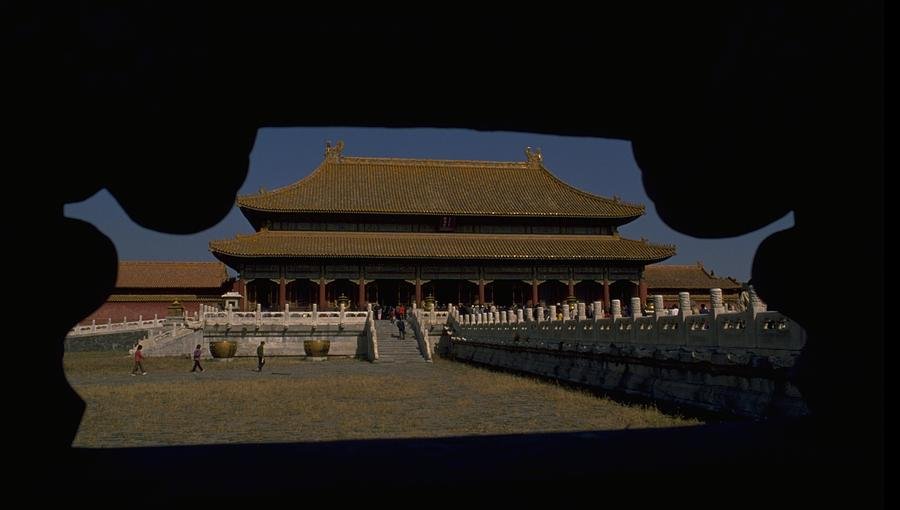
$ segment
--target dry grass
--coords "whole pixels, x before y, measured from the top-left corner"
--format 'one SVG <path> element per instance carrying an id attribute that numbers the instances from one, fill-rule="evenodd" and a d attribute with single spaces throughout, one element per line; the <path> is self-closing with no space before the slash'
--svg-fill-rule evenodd
<path id="1" fill-rule="evenodd" d="M 522 433 L 683 426 L 701 422 L 664 415 L 653 408 L 621 405 L 610 400 L 533 379 L 498 373 L 439 359 L 434 364 L 376 365 L 353 360 L 331 360 L 317 364 L 297 358 L 270 358 L 262 375 L 252 371 L 256 359 L 242 357 L 231 362 L 205 362 L 206 373 L 190 374 L 191 360 L 172 358 L 147 359 L 148 376 L 130 377 L 131 360 L 119 354 L 68 353 L 64 362 L 70 382 L 89 405 L 75 441 L 75 446 L 102 447 L 178 444 L 303 441 Z"/>

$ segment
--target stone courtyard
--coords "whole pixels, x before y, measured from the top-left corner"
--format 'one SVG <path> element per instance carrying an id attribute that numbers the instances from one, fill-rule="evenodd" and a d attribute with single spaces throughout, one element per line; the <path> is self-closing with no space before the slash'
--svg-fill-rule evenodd
<path id="1" fill-rule="evenodd" d="M 229 362 L 206 361 L 204 373 L 190 373 L 191 360 L 180 358 L 148 358 L 145 362 L 146 376 L 130 376 L 131 358 L 121 353 L 69 353 L 65 357 L 66 373 L 71 384 L 88 405 L 74 443 L 75 447 L 112 447 L 203 444 L 326 441 L 330 440 L 511 434 L 697 425 L 698 421 L 665 415 L 655 409 L 622 404 L 543 381 L 492 371 L 438 358 L 432 363 L 371 363 L 350 359 L 330 359 L 322 363 L 291 357 L 270 357 L 262 373 L 254 372 L 256 358 L 236 358 Z"/>

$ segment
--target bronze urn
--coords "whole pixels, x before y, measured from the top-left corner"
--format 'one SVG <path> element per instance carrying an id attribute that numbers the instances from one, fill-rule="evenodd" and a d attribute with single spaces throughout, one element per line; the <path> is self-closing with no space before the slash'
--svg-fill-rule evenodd
<path id="1" fill-rule="evenodd" d="M 237 348 L 237 341 L 228 340 L 209 341 L 209 349 L 213 358 L 218 358 L 222 359 L 227 358 L 232 358 L 235 356 Z"/>
<path id="2" fill-rule="evenodd" d="M 304 350 L 308 360 L 326 360 L 330 347 L 330 340 L 304 340 Z"/>

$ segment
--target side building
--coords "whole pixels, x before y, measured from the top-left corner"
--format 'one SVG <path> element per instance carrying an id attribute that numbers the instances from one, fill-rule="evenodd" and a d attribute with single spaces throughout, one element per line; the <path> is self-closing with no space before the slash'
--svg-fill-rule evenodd
<path id="1" fill-rule="evenodd" d="M 342 155 L 343 143 L 327 147 L 324 160 L 307 178 L 276 190 L 237 198 L 237 205 L 255 229 L 255 233 L 209 243 L 212 254 L 240 274 L 235 289 L 246 297 L 243 307 L 272 309 L 306 307 L 316 303 L 320 309 L 334 308 L 340 297 L 346 296 L 353 307 L 364 308 L 368 302 L 389 305 L 420 303 L 430 295 L 441 305 L 445 303 L 523 305 L 558 303 L 573 295 L 582 301 L 603 301 L 608 308 L 611 299 L 646 298 L 645 266 L 668 258 L 675 254 L 675 247 L 620 237 L 618 228 L 644 214 L 644 207 L 587 193 L 562 182 L 543 166 L 540 150 L 527 149 L 525 162 L 460 161 L 354 157 Z"/>
<path id="2" fill-rule="evenodd" d="M 99 323 L 108 321 L 137 320 L 141 315 L 145 319 L 151 319 L 155 315 L 161 318 L 167 317 L 168 307 L 177 300 L 187 312 L 192 314 L 198 311 L 200 304 L 219 305 L 222 301 L 222 294 L 230 290 L 233 283 L 229 280 L 226 267 L 222 262 L 129 261 L 120 261 L 115 289 L 103 305 L 80 323 L 89 324 L 93 320 Z"/>
<path id="3" fill-rule="evenodd" d="M 666 308 L 678 304 L 678 292 L 689 292 L 691 296 L 691 301 L 697 306 L 704 304 L 711 307 L 709 292 L 713 287 L 722 289 L 724 303 L 734 308 L 738 308 L 740 304 L 740 294 L 744 288 L 741 282 L 729 277 L 717 277 L 705 269 L 702 263 L 698 262 L 692 265 L 657 264 L 646 266 L 644 274 L 650 294 L 662 294 Z"/>

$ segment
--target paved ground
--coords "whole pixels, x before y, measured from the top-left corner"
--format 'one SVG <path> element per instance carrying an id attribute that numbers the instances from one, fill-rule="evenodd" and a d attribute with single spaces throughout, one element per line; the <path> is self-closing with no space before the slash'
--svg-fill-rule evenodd
<path id="1" fill-rule="evenodd" d="M 402 437 L 423 437 L 612 429 L 690 425 L 698 422 L 666 416 L 653 409 L 623 405 L 541 381 L 490 371 L 441 359 L 432 363 L 376 364 L 350 359 L 331 359 L 319 363 L 296 358 L 270 358 L 262 373 L 254 372 L 255 358 L 240 358 L 230 362 L 206 361 L 204 373 L 190 373 L 190 359 L 162 358 L 146 360 L 147 376 L 130 376 L 130 359 L 119 354 L 71 353 L 66 356 L 66 371 L 71 384 L 89 405 L 74 445 L 101 447 L 178 444 L 302 441 Z"/>

